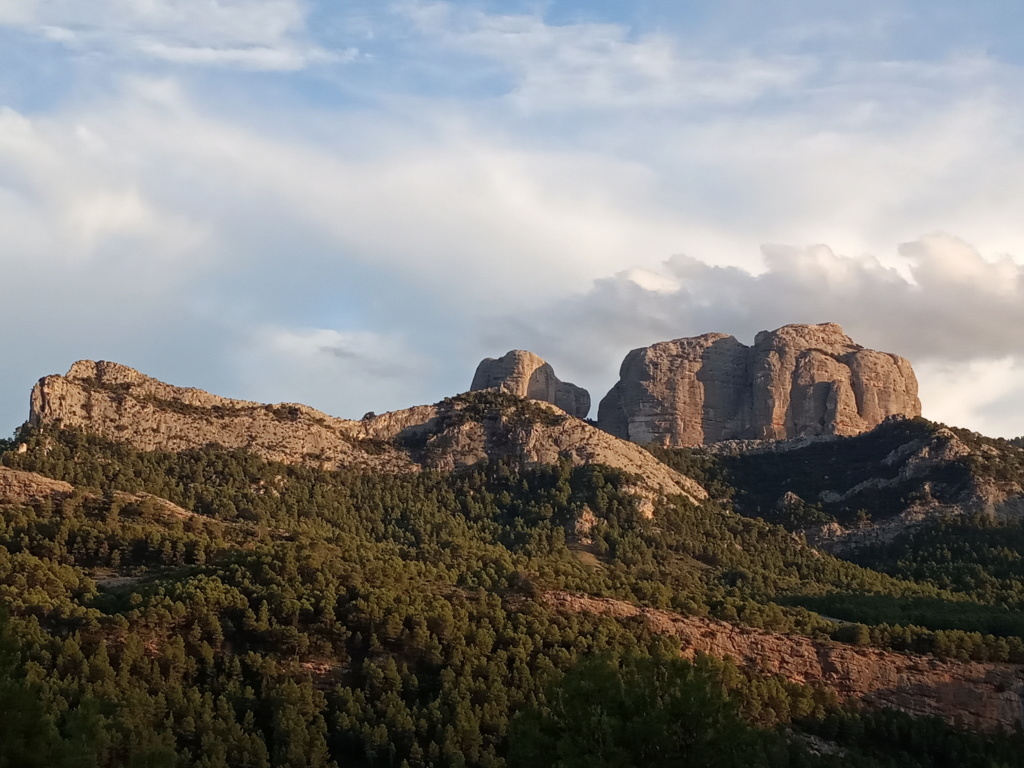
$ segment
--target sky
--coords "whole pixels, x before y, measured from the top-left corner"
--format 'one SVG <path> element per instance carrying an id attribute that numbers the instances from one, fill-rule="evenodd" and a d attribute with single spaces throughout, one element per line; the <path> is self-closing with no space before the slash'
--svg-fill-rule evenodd
<path id="1" fill-rule="evenodd" d="M 32 383 L 81 359 L 116 360 L 169 382 L 250 400 L 303 402 L 348 419 L 428 402 L 468 389 L 477 361 L 523 347 L 547 358 L 561 378 L 589 388 L 596 404 L 613 384 L 622 358 L 633 347 L 716 330 L 751 344 L 755 332 L 791 323 L 839 322 L 858 344 L 907 356 L 918 372 L 925 417 L 999 436 L 1024 435 L 1024 12 L 1019 2 L 768 0 L 478 2 L 267 0 L 0 0 L 0 435 L 25 420 Z"/>

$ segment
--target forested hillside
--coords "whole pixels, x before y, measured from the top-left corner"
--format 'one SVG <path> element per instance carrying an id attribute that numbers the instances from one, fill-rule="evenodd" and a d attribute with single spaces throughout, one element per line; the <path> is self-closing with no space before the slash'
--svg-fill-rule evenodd
<path id="1" fill-rule="evenodd" d="M 559 611 L 541 597 L 557 590 L 836 642 L 990 661 L 1024 661 L 1017 605 L 1002 599 L 1013 582 L 1012 565 L 992 573 L 1002 587 L 986 590 L 970 581 L 970 568 L 943 581 L 927 572 L 937 555 L 912 565 L 899 555 L 886 574 L 815 551 L 781 527 L 735 514 L 721 502 L 663 499 L 649 518 L 622 470 L 562 463 L 529 467 L 502 460 L 463 471 L 383 475 L 280 464 L 215 446 L 179 453 L 141 452 L 79 431 L 25 431 L 3 447 L 2 465 L 72 484 L 0 506 L 0 594 L 6 607 L 0 665 L 6 765 L 289 766 L 776 765 L 1020 765 L 1024 751 L 1019 736 L 971 733 L 934 720 L 840 702 L 830 690 L 700 655 L 692 663 L 679 660 L 679 642 L 641 620 Z M 926 606 L 924 620 L 911 627 L 890 605 Z"/>
<path id="2" fill-rule="evenodd" d="M 839 619 L 868 625 L 858 633 L 872 642 L 895 648 L 971 658 L 1021 660 L 1019 640 L 1024 634 L 1024 522 L 1019 505 L 1024 489 L 1024 450 L 1014 441 L 995 439 L 919 419 L 889 421 L 862 435 L 742 450 L 723 445 L 710 450 L 650 448 L 653 454 L 674 468 L 699 480 L 716 500 L 747 517 L 769 521 L 816 539 L 846 560 L 921 588 L 936 588 L 934 595 L 887 588 L 873 594 L 830 592 L 823 595 L 786 597 L 781 602 L 802 605 Z M 815 534 L 831 525 L 848 526 L 836 540 L 822 539 Z M 965 630 L 977 633 L 969 637 L 945 630 Z"/>
<path id="3" fill-rule="evenodd" d="M 732 501 L 741 514 L 770 520 L 797 532 L 832 521 L 851 528 L 892 521 L 913 508 L 996 512 L 1005 501 L 1024 495 L 1024 449 L 1014 441 L 995 439 L 917 418 L 889 420 L 867 432 L 855 436 L 756 444 L 726 443 L 706 448 L 650 448 L 653 454 L 666 463 L 701 480 L 714 496 Z"/>

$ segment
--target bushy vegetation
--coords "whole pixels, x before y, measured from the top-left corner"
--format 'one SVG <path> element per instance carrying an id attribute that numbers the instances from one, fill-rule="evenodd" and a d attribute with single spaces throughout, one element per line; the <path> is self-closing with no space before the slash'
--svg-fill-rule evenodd
<path id="1" fill-rule="evenodd" d="M 999 520 L 989 514 L 956 517 L 944 516 L 931 521 L 929 525 L 912 528 L 890 542 L 861 547 L 852 557 L 876 569 L 931 583 L 946 589 L 962 591 L 985 603 L 1001 604 L 1015 611 L 1024 610 L 1024 519 Z"/>

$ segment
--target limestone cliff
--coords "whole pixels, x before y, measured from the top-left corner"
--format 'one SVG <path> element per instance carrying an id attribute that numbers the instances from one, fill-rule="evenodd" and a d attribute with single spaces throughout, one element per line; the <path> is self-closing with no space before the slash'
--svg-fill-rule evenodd
<path id="1" fill-rule="evenodd" d="M 471 391 L 494 388 L 514 394 L 520 397 L 551 403 L 577 418 L 584 419 L 590 413 L 591 399 L 587 390 L 570 383 L 560 381 L 549 364 L 537 355 L 523 350 L 512 350 L 500 358 L 487 358 L 479 364 L 472 382 Z"/>
<path id="2" fill-rule="evenodd" d="M 936 658 L 857 647 L 795 635 L 783 635 L 704 618 L 683 616 L 611 599 L 552 592 L 545 595 L 546 603 L 566 612 L 583 612 L 623 619 L 640 617 L 653 632 L 678 638 L 685 655 L 691 656 L 697 651 L 721 658 L 731 657 L 739 665 L 779 674 L 797 683 L 823 683 L 843 699 L 854 698 L 871 705 L 896 708 L 917 716 L 938 716 L 954 724 L 983 730 L 1012 729 L 1024 726 L 1024 672 L 1017 666 L 941 660 Z"/>
<path id="3" fill-rule="evenodd" d="M 599 404 L 599 425 L 613 435 L 636 442 L 676 446 L 691 446 L 727 440 L 766 439 L 774 440 L 823 435 L 855 435 L 870 429 L 891 416 L 915 417 L 921 412 L 916 379 L 908 361 L 896 355 L 866 349 L 854 343 L 837 324 L 793 325 L 759 333 L 750 348 L 730 336 L 716 333 L 659 343 L 629 352 L 620 368 L 620 380 Z"/>
<path id="4" fill-rule="evenodd" d="M 619 440 L 546 404 L 528 401 L 507 392 L 474 392 L 436 404 L 368 417 L 360 421 L 338 419 L 298 403 L 271 405 L 219 397 L 200 390 L 171 386 L 117 363 L 81 361 L 74 364 L 66 376 L 46 376 L 33 388 L 29 423 L 36 427 L 59 426 L 79 428 L 111 440 L 128 443 L 141 450 L 181 451 L 215 444 L 231 449 L 244 449 L 271 460 L 333 468 L 343 467 L 378 472 L 413 472 L 425 468 L 453 470 L 496 458 L 513 459 L 524 465 L 553 463 L 564 457 L 576 464 L 601 463 L 643 477 L 636 486 L 644 498 L 681 494 L 697 500 L 707 497 L 697 482 L 668 468 L 638 446 Z"/>

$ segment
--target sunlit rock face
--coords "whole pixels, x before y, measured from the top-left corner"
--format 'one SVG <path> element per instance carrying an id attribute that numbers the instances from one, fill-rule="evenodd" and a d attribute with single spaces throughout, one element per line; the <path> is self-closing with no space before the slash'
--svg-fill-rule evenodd
<path id="1" fill-rule="evenodd" d="M 559 380 L 550 364 L 535 354 L 524 350 L 513 350 L 499 358 L 487 358 L 479 364 L 472 382 L 471 391 L 495 388 L 526 398 L 551 403 L 574 417 L 582 419 L 587 417 L 591 406 L 591 399 L 587 390 L 570 383 Z"/>
<path id="2" fill-rule="evenodd" d="M 379 415 L 369 414 L 359 421 L 336 418 L 299 403 L 268 404 L 225 398 L 197 389 L 173 386 L 116 363 L 84 360 L 74 364 L 66 375 L 44 376 L 32 391 L 29 423 L 38 428 L 76 428 L 145 451 L 188 451 L 215 444 L 231 450 L 244 450 L 273 461 L 381 473 L 456 471 L 498 459 L 527 467 L 569 461 L 575 466 L 594 463 L 617 468 L 638 479 L 636 486 L 642 512 L 650 515 L 658 497 L 682 495 L 698 501 L 708 495 L 697 482 L 669 468 L 641 447 L 616 438 L 580 419 L 570 417 L 573 412 L 587 414 L 586 391 L 558 381 L 542 359 L 538 365 L 519 355 L 511 369 L 516 376 L 525 373 L 524 387 L 533 400 L 545 400 L 537 394 L 551 395 L 556 402 L 532 402 L 508 396 L 488 405 L 483 393 L 459 395 L 434 405 L 423 405 Z M 18 477 L 0 477 L 0 494 L 29 493 L 31 486 Z"/>
<path id="3" fill-rule="evenodd" d="M 745 346 L 730 335 L 714 333 L 659 343 L 629 352 L 620 368 L 620 380 L 599 404 L 598 424 L 613 435 L 639 443 L 654 443 L 669 446 L 691 446 L 735 439 L 783 439 L 828 435 L 852 435 L 867 431 L 891 416 L 918 417 L 921 411 L 916 378 L 908 361 L 896 355 L 867 349 L 853 342 L 836 323 L 813 325 L 791 325 L 758 334 L 752 347 Z"/>

